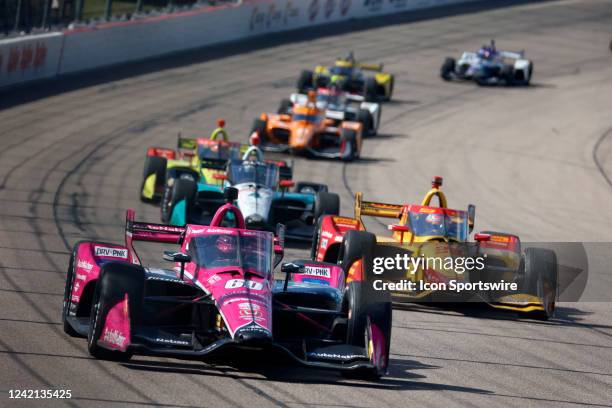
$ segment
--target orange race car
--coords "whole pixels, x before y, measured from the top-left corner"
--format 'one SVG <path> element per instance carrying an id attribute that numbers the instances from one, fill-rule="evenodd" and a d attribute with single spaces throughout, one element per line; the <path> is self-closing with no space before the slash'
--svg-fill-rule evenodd
<path id="1" fill-rule="evenodd" d="M 284 151 L 307 154 L 318 157 L 329 158 L 338 158 L 342 160 L 350 161 L 359 157 L 361 149 L 363 128 L 362 124 L 358 122 L 326 118 L 325 111 L 316 107 L 316 93 L 312 90 L 305 105 L 295 105 L 290 114 L 271 114 L 263 113 L 254 123 L 252 133 L 258 136 L 261 141 L 261 146 L 264 150 L 273 151 Z"/>

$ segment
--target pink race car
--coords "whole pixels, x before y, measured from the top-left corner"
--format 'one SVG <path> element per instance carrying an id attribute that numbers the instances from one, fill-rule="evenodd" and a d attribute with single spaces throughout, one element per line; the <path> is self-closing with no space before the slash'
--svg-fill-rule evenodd
<path id="1" fill-rule="evenodd" d="M 254 350 L 284 354 L 301 365 L 340 370 L 351 377 L 377 379 L 387 371 L 391 329 L 391 304 L 389 299 L 370 293 L 364 281 L 346 281 L 346 274 L 342 267 L 324 262 L 298 261 L 283 264 L 281 270 L 287 276 L 282 280 L 274 280 L 273 269 L 282 261 L 284 230 L 280 225 L 276 236 L 271 232 L 247 230 L 239 208 L 228 203 L 218 210 L 209 226 L 191 225 L 180 227 L 134 221 L 134 210 L 127 210 L 124 245 L 85 241 L 76 243 L 70 261 L 66 281 L 62 319 L 65 332 L 70 335 L 87 337 L 89 353 L 96 358 L 120 361 L 129 359 L 134 353 L 182 358 L 204 359 L 232 354 L 239 350 Z M 180 251 L 164 251 L 163 259 L 174 262 L 174 269 L 144 268 L 133 246 L 133 241 L 149 241 L 180 245 Z M 225 227 L 228 219 L 233 220 L 234 228 Z"/>

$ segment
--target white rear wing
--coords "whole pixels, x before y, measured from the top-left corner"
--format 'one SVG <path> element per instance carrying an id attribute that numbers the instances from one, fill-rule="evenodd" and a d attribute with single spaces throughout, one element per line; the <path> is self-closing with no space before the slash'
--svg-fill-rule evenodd
<path id="1" fill-rule="evenodd" d="M 524 57 L 525 52 L 523 51 L 519 52 L 503 51 L 499 52 L 499 53 L 503 58 L 516 59 L 523 59 Z"/>

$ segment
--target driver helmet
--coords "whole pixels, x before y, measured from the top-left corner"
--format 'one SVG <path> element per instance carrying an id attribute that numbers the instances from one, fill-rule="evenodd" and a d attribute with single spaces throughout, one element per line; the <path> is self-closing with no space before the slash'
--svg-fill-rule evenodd
<path id="1" fill-rule="evenodd" d="M 225 257 L 229 257 L 235 254 L 236 248 L 236 238 L 231 235 L 221 235 L 216 239 L 215 246 L 218 251 L 220 255 L 224 255 Z"/>
<path id="2" fill-rule="evenodd" d="M 443 215 L 439 214 L 428 214 L 425 220 L 426 222 L 435 226 L 439 227 L 443 226 L 444 222 L 444 218 Z"/>
<path id="3" fill-rule="evenodd" d="M 478 52 L 478 56 L 485 59 L 491 59 L 496 53 L 496 49 L 494 41 L 492 41 L 490 46 L 484 45 L 482 46 Z"/>

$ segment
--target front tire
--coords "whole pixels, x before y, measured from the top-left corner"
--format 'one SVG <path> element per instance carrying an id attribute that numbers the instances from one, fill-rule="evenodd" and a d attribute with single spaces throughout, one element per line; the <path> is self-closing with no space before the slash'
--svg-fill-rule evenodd
<path id="1" fill-rule="evenodd" d="M 394 89 L 394 75 L 391 75 L 390 78 L 389 90 L 388 93 L 385 98 L 386 101 L 390 101 L 392 98 L 393 93 Z"/>
<path id="2" fill-rule="evenodd" d="M 374 234 L 364 231 L 350 230 L 344 235 L 341 248 L 339 255 L 339 260 L 345 272 L 348 273 L 351 265 L 357 260 L 363 258 L 372 251 L 376 242 L 376 238 Z"/>
<path id="3" fill-rule="evenodd" d="M 259 119 L 255 119 L 252 127 L 251 134 L 256 133 L 259 137 L 260 138 L 262 147 L 266 145 L 268 140 L 267 135 L 267 121 L 265 120 Z"/>
<path id="4" fill-rule="evenodd" d="M 392 307 L 391 302 L 372 302 L 368 293 L 369 289 L 367 282 L 352 281 L 348 284 L 345 296 L 347 307 L 347 344 L 365 348 L 373 364 L 378 362 L 373 360 L 374 346 L 374 338 L 373 333 L 376 329 L 383 335 L 384 339 L 382 360 L 380 365 L 369 369 L 344 372 L 345 377 L 366 380 L 378 381 L 387 369 L 391 336 L 392 320 Z"/>
<path id="5" fill-rule="evenodd" d="M 511 65 L 503 65 L 502 69 L 500 74 L 502 78 L 507 86 L 511 86 L 515 84 L 515 71 L 513 66 Z"/>
<path id="6" fill-rule="evenodd" d="M 454 58 L 448 57 L 447 57 L 441 67 L 440 71 L 440 75 L 443 80 L 448 81 L 452 80 L 452 75 L 455 71 L 455 66 L 456 62 Z"/>
<path id="7" fill-rule="evenodd" d="M 303 70 L 300 75 L 299 77 L 296 85 L 298 92 L 302 93 L 306 93 L 308 90 L 313 88 L 313 71 Z"/>
<path id="8" fill-rule="evenodd" d="M 340 198 L 337 194 L 333 193 L 325 192 L 318 192 L 315 197 L 314 211 L 313 215 L 315 220 L 318 220 L 321 216 L 326 215 L 338 215 L 340 208 Z"/>
<path id="9" fill-rule="evenodd" d="M 78 243 L 74 246 L 69 262 L 69 264 L 65 282 L 64 298 L 63 302 L 62 315 L 62 319 L 63 331 L 67 334 L 72 337 L 81 337 L 79 333 L 73 328 L 67 320 L 70 308 L 72 291 L 75 274 L 75 260 L 78 247 L 80 243 Z"/>
<path id="10" fill-rule="evenodd" d="M 530 62 L 529 64 L 528 73 L 528 77 L 526 78 L 525 85 L 528 86 L 530 85 L 531 80 L 533 73 L 534 66 L 533 62 Z"/>
<path id="11" fill-rule="evenodd" d="M 167 163 L 167 159 L 163 157 L 151 156 L 147 156 L 145 160 L 143 175 L 143 180 L 141 184 L 140 195 L 141 201 L 149 203 L 157 202 L 160 198 L 160 196 L 155 194 L 156 191 L 162 187 L 165 181 L 165 175 Z M 146 197 L 144 194 L 145 185 L 148 178 L 153 175 L 155 175 L 155 182 L 153 194 L 151 197 Z"/>
<path id="12" fill-rule="evenodd" d="M 277 113 L 280 114 L 288 114 L 290 113 L 293 106 L 293 102 L 289 99 L 283 99 L 280 104 Z"/>
<path id="13" fill-rule="evenodd" d="M 359 157 L 359 148 L 357 138 L 357 131 L 350 129 L 341 129 L 341 147 L 343 146 L 341 153 L 341 159 L 345 161 L 352 161 Z"/>
<path id="14" fill-rule="evenodd" d="M 555 252 L 549 249 L 537 248 L 527 248 L 524 253 L 524 278 L 523 285 L 525 292 L 531 295 L 537 296 L 543 301 L 544 307 L 543 311 L 534 312 L 530 315 L 539 320 L 548 320 L 554 316 L 557 294 L 557 284 L 558 280 L 557 259 Z"/>
<path id="15" fill-rule="evenodd" d="M 131 325 L 138 320 L 137 306 L 142 302 L 144 283 L 144 269 L 137 265 L 115 262 L 109 262 L 102 267 L 99 280 L 97 281 L 92 302 L 91 319 L 88 335 L 88 350 L 91 355 L 98 359 L 114 361 L 127 361 L 134 355 L 129 349 L 124 352 L 107 349 L 98 345 L 107 316 L 112 307 L 123 300 L 127 293 Z"/>

